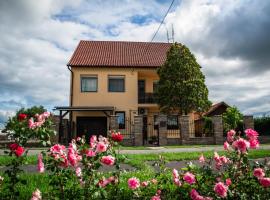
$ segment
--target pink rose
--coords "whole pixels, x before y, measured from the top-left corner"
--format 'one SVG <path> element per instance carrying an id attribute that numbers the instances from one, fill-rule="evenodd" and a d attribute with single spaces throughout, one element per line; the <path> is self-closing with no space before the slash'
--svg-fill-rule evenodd
<path id="1" fill-rule="evenodd" d="M 32 193 L 32 196 L 31 200 L 41 200 L 42 199 L 40 190 L 38 189 L 37 189 Z"/>
<path id="2" fill-rule="evenodd" d="M 258 178 L 263 178 L 265 175 L 265 173 L 263 169 L 261 168 L 255 168 L 253 172 L 253 175 Z"/>
<path id="3" fill-rule="evenodd" d="M 74 143 L 70 143 L 68 150 L 68 159 L 71 165 L 73 166 L 77 166 L 78 162 L 81 160 L 81 156 L 79 155 L 78 154 L 76 150 L 76 145 Z"/>
<path id="4" fill-rule="evenodd" d="M 149 185 L 149 181 L 143 181 L 141 184 L 142 187 L 147 187 Z"/>
<path id="5" fill-rule="evenodd" d="M 192 184 L 196 182 L 195 176 L 191 173 L 190 172 L 186 172 L 183 177 L 184 181 L 188 183 L 188 184 Z"/>
<path id="6" fill-rule="evenodd" d="M 227 186 L 230 186 L 231 184 L 232 183 L 230 178 L 227 178 L 226 181 L 225 181 Z"/>
<path id="7" fill-rule="evenodd" d="M 89 157 L 95 157 L 96 155 L 96 153 L 92 150 L 88 150 L 86 156 Z"/>
<path id="8" fill-rule="evenodd" d="M 82 171 L 80 167 L 77 167 L 75 170 L 75 172 L 77 177 L 81 177 L 82 175 Z"/>
<path id="9" fill-rule="evenodd" d="M 154 184 L 157 184 L 159 182 L 155 179 L 153 179 L 150 181 Z"/>
<path id="10" fill-rule="evenodd" d="M 256 130 L 251 129 L 247 129 L 245 130 L 246 136 L 250 139 L 257 139 L 259 135 L 258 132 L 254 131 Z"/>
<path id="11" fill-rule="evenodd" d="M 228 159 L 226 156 L 221 156 L 220 159 L 221 162 L 225 164 L 228 163 L 229 160 Z"/>
<path id="12" fill-rule="evenodd" d="M 44 112 L 43 115 L 46 119 L 47 118 L 52 114 L 49 112 Z"/>
<path id="13" fill-rule="evenodd" d="M 239 139 L 233 142 L 232 146 L 237 150 L 242 151 L 240 152 L 245 153 L 250 146 L 250 143 L 246 140 L 242 138 Z"/>
<path id="14" fill-rule="evenodd" d="M 180 186 L 182 185 L 181 180 L 180 182 L 179 178 L 174 178 L 173 181 L 175 185 Z"/>
<path id="15" fill-rule="evenodd" d="M 61 154 L 62 155 L 66 149 L 66 147 L 64 145 L 56 144 L 50 148 L 50 152 L 54 154 L 57 153 L 57 154 Z"/>
<path id="16" fill-rule="evenodd" d="M 222 198 L 226 198 L 227 194 L 228 187 L 221 182 L 219 182 L 215 184 L 214 189 L 215 193 Z"/>
<path id="17" fill-rule="evenodd" d="M 250 146 L 250 148 L 253 149 L 257 149 L 259 146 L 259 141 L 256 139 L 251 139 L 249 140 Z"/>
<path id="18" fill-rule="evenodd" d="M 36 128 L 36 124 L 34 123 L 33 118 L 30 118 L 28 121 L 28 126 L 31 130 L 32 129 Z"/>
<path id="19" fill-rule="evenodd" d="M 90 139 L 90 147 L 93 148 L 96 146 L 97 140 L 97 136 L 96 135 L 92 135 Z"/>
<path id="20" fill-rule="evenodd" d="M 105 152 L 107 149 L 107 147 L 105 143 L 103 142 L 98 142 L 96 147 L 96 151 L 99 153 Z"/>
<path id="21" fill-rule="evenodd" d="M 43 158 L 41 153 L 40 155 L 39 153 L 38 158 L 38 170 L 41 174 L 42 173 L 45 171 L 44 164 L 42 158 Z"/>
<path id="22" fill-rule="evenodd" d="M 201 156 L 199 158 L 199 162 L 204 163 L 205 161 L 205 159 L 202 153 Z"/>
<path id="23" fill-rule="evenodd" d="M 173 173 L 173 178 L 179 178 L 179 174 L 177 170 L 175 169 L 173 169 L 172 175 Z"/>
<path id="24" fill-rule="evenodd" d="M 227 150 L 228 151 L 230 146 L 228 142 L 226 140 L 224 143 L 224 150 Z"/>
<path id="25" fill-rule="evenodd" d="M 103 156 L 101 159 L 101 163 L 103 163 L 103 164 L 111 166 L 114 165 L 115 159 L 115 158 L 110 155 L 106 156 Z"/>
<path id="26" fill-rule="evenodd" d="M 156 195 L 152 197 L 151 200 L 161 200 L 160 196 L 158 195 Z"/>
<path id="27" fill-rule="evenodd" d="M 237 133 L 233 130 L 231 130 L 227 132 L 227 141 L 229 142 L 233 142 L 234 135 Z"/>
<path id="28" fill-rule="evenodd" d="M 264 187 L 270 187 L 270 178 L 259 178 L 259 180 L 260 184 Z"/>
<path id="29" fill-rule="evenodd" d="M 128 180 L 128 187 L 133 190 L 134 190 L 140 187 L 140 183 L 139 179 L 138 179 L 134 177 L 130 178 Z"/>
<path id="30" fill-rule="evenodd" d="M 195 189 L 192 189 L 190 193 L 190 198 L 193 200 L 204 200 L 204 197 L 199 194 Z"/>

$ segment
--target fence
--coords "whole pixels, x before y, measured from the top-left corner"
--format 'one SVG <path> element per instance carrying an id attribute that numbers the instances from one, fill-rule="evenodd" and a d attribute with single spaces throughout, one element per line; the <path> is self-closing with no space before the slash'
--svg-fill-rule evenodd
<path id="1" fill-rule="evenodd" d="M 168 115 L 167 118 L 167 138 L 180 138 L 181 136 L 180 129 L 179 116 L 177 115 Z"/>

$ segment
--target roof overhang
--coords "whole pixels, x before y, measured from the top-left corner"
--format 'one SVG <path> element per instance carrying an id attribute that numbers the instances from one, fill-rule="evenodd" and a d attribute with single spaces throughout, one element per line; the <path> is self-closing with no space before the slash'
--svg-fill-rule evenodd
<path id="1" fill-rule="evenodd" d="M 58 106 L 60 107 L 55 107 L 54 110 L 65 111 L 114 111 L 115 109 L 115 107 L 101 106 L 60 106 L 62 107 Z"/>

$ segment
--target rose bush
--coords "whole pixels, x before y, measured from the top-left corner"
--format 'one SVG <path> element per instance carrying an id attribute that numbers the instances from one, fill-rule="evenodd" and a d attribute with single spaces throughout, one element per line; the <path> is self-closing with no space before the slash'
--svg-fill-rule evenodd
<path id="1" fill-rule="evenodd" d="M 20 175 L 24 171 L 19 167 L 25 163 L 25 159 L 27 155 L 27 151 L 25 146 L 30 139 L 38 139 L 43 146 L 50 145 L 50 136 L 56 133 L 52 129 L 53 122 L 52 121 L 51 113 L 46 111 L 43 107 L 31 107 L 33 108 L 19 110 L 15 116 L 9 119 L 5 128 L 9 135 L 13 140 L 9 147 L 9 151 L 5 151 L 5 153 L 12 158 L 10 163 L 5 167 L 9 168 L 4 172 L 7 177 L 4 181 L 3 186 L 0 197 L 3 199 L 17 199 L 19 195 L 19 184 L 27 184 L 26 180 L 22 179 Z"/>
<path id="2" fill-rule="evenodd" d="M 206 159 L 203 154 L 198 158 L 199 164 L 196 165 L 191 162 L 184 168 L 171 170 L 165 166 L 166 162 L 161 155 L 158 161 L 154 163 L 156 169 L 147 168 L 142 171 L 126 172 L 120 169 L 120 164 L 126 160 L 125 157 L 119 154 L 119 144 L 123 139 L 122 133 L 111 131 L 109 138 L 93 136 L 87 142 L 84 137 L 73 139 L 67 147 L 60 144 L 53 145 L 48 151 L 38 155 L 38 172 L 47 174 L 50 186 L 46 192 L 38 189 L 32 191 L 32 200 L 42 199 L 110 199 L 114 200 L 137 199 L 161 200 L 162 199 L 171 200 L 182 199 L 203 200 L 226 199 L 270 199 L 270 173 L 268 165 L 263 162 L 258 162 L 248 159 L 249 150 L 259 148 L 258 133 L 251 129 L 247 129 L 244 136 L 231 129 L 227 134 L 227 139 L 224 143 L 225 154 L 214 152 L 212 159 Z M 10 154 L 14 155 L 14 159 L 18 160 L 24 156 L 26 151 L 20 143 L 10 145 Z M 113 171 L 109 172 L 101 172 L 99 169 L 107 166 L 114 167 Z M 17 118 L 23 120 L 28 119 L 23 116 Z M 4 181 L 2 185 L 5 185 L 5 178 Z M 40 188 L 37 184 L 36 188 Z"/>

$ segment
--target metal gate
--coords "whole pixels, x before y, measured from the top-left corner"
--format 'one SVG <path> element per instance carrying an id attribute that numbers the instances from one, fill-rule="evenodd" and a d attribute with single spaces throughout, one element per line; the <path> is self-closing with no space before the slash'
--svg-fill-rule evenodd
<path id="1" fill-rule="evenodd" d="M 152 115 L 148 116 L 147 115 L 143 116 L 143 145 L 155 146 L 159 146 L 159 133 L 157 117 L 156 115 Z"/>

